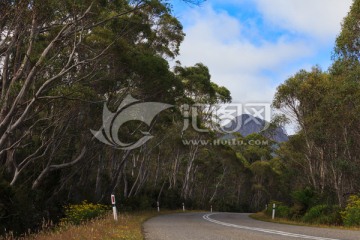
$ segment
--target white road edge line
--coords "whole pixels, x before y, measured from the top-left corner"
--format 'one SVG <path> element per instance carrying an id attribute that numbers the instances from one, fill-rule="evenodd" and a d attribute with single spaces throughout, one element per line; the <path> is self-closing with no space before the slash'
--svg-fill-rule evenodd
<path id="1" fill-rule="evenodd" d="M 213 213 L 209 214 L 205 214 L 203 217 L 205 220 L 210 222 L 225 226 L 232 227 L 240 229 L 244 229 L 254 231 L 268 233 L 278 235 L 291 237 L 296 238 L 308 239 L 315 240 L 342 240 L 340 239 L 336 239 L 319 237 L 306 235 L 299 234 L 287 232 L 280 231 L 268 229 L 258 228 L 244 226 L 232 224 L 224 222 L 223 222 L 210 218 L 210 216 L 215 214 L 216 213 Z"/>

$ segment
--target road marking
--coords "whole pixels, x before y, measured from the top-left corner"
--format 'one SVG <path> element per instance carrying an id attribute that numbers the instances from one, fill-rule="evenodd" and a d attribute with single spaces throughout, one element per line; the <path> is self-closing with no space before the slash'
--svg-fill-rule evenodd
<path id="1" fill-rule="evenodd" d="M 319 237 L 306 235 L 298 234 L 287 232 L 280 231 L 268 229 L 258 228 L 244 226 L 227 223 L 212 219 L 212 218 L 209 217 L 212 215 L 214 215 L 214 213 L 210 213 L 212 214 L 205 214 L 202 218 L 210 222 L 225 226 L 232 227 L 240 229 L 244 229 L 254 231 L 267 233 L 284 236 L 296 238 L 306 239 L 317 240 L 342 240 L 340 239 L 336 239 Z"/>

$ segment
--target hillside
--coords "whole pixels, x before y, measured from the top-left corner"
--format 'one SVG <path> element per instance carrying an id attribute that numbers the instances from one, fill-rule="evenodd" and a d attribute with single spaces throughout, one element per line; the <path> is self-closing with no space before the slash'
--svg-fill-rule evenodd
<path id="1" fill-rule="evenodd" d="M 260 133 L 264 136 L 274 141 L 279 143 L 288 141 L 289 138 L 285 130 L 281 127 L 274 128 L 270 127 L 264 130 L 263 130 L 267 122 L 266 121 L 256 117 L 246 114 L 242 114 L 234 119 L 232 122 L 228 123 L 225 127 L 226 131 L 235 131 L 233 130 L 237 128 L 237 126 L 241 125 L 240 129 L 237 132 L 243 136 L 245 137 L 251 134 L 256 133 Z M 235 137 L 231 134 L 227 134 L 225 138 L 231 138 Z"/>

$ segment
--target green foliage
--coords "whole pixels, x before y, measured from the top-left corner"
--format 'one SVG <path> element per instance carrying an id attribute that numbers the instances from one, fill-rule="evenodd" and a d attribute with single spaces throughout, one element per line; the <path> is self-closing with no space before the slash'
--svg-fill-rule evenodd
<path id="1" fill-rule="evenodd" d="M 349 201 L 348 199 L 347 205 L 344 211 L 341 212 L 341 215 L 343 219 L 344 224 L 347 226 L 360 226 L 360 197 L 355 195 L 351 196 L 350 195 Z"/>
<path id="2" fill-rule="evenodd" d="M 274 107 L 280 109 L 298 123 L 299 129 L 298 133 L 291 137 L 289 142 L 280 147 L 279 155 L 286 161 L 287 165 L 297 176 L 293 185 L 298 189 L 310 184 L 314 194 L 308 191 L 300 191 L 292 195 L 295 203 L 292 212 L 295 217 L 299 218 L 310 208 L 316 204 L 327 202 L 331 203 L 336 202 L 341 206 L 345 205 L 343 196 L 345 192 L 359 192 L 359 159 L 353 156 L 359 156 L 360 146 L 358 139 L 360 131 L 358 120 L 360 112 L 360 85 L 359 81 L 360 65 L 360 46 L 359 42 L 360 16 L 360 0 L 354 0 L 350 11 L 342 24 L 342 29 L 337 38 L 334 54 L 334 62 L 329 71 L 323 71 L 317 66 L 313 67 L 311 71 L 300 70 L 278 87 L 273 103 Z M 351 223 L 356 220 L 356 208 L 353 208 L 348 218 Z M 319 199 L 316 195 L 327 199 Z M 348 182 L 352 183 L 349 189 Z"/>
<path id="3" fill-rule="evenodd" d="M 11 33 L 20 30 L 18 35 L 10 34 L 7 42 L 14 42 L 3 52 L 10 53 L 8 67 L 4 61 L 1 72 L 5 72 L 3 93 L 8 93 L 8 100 L 2 99 L 0 109 L 6 120 L 0 134 L 4 151 L 0 158 L 5 175 L 0 182 L 0 232 L 3 227 L 24 232 L 27 228 L 38 229 L 42 218 L 56 220 L 63 213 L 60 207 L 64 201 L 77 202 L 85 199 L 106 204 L 110 191 L 122 192 L 125 197 L 118 202 L 123 210 L 142 210 L 154 208 L 159 197 L 161 208 L 179 209 L 184 201 L 188 208 L 209 209 L 209 204 L 219 211 L 252 211 L 262 209 L 270 199 L 278 199 L 276 217 L 297 219 L 317 223 L 338 224 L 338 207 L 317 204 L 326 202 L 317 197 L 329 192 L 329 202 L 342 201 L 345 183 L 352 182 L 350 191 L 358 192 L 360 166 L 358 158 L 360 151 L 358 115 L 360 115 L 360 86 L 359 81 L 360 65 L 356 59 L 359 55 L 358 33 L 360 14 L 360 0 L 355 0 L 350 14 L 344 22 L 342 32 L 337 40 L 336 54 L 338 58 L 329 73 L 315 66 L 311 71 L 301 70 L 279 87 L 274 100 L 274 107 L 290 112 L 299 124 L 300 130 L 286 143 L 275 145 L 270 140 L 268 145 L 211 146 L 185 146 L 180 142 L 184 138 L 212 141 L 218 137 L 215 133 L 203 134 L 193 131 L 182 131 L 183 119 L 180 108 L 176 107 L 157 117 L 150 126 L 133 121 L 123 125 L 118 133 L 122 141 L 131 143 L 150 130 L 155 138 L 140 149 L 128 151 L 116 151 L 97 141 L 84 142 L 91 139 L 89 129 L 100 128 L 104 101 L 114 113 L 126 95 L 130 94 L 141 101 L 152 101 L 168 103 L 177 106 L 194 103 L 216 104 L 231 101 L 230 91 L 212 82 L 209 68 L 200 63 L 186 67 L 178 63 L 172 72 L 167 60 L 176 56 L 184 36 L 180 22 L 172 14 L 167 1 L 104 1 L 51 1 L 35 1 L 36 6 L 18 1 L 0 3 L 6 13 L 3 28 Z M 76 224 L 104 214 L 107 210 L 105 206 L 84 202 L 80 204 L 68 206 L 65 210 L 66 217 L 62 221 Z M 347 225 L 359 225 L 359 200 L 352 197 L 342 216 Z M 70 26 L 49 50 L 44 62 L 36 66 L 41 54 L 64 26 L 64 20 Z M 246 143 L 251 140 L 266 141 L 277 127 L 272 124 L 267 132 L 238 138 Z M 210 126 L 207 113 L 199 113 L 197 124 L 201 127 Z M 28 60 L 20 79 L 11 83 L 23 60 Z M 31 80 L 25 86 L 23 78 L 28 77 L 33 65 L 37 67 Z M 85 155 L 79 162 L 74 161 L 84 146 L 88 146 Z M 33 15 L 36 19 L 35 36 L 30 36 Z M 28 40 L 33 40 L 33 51 L 27 55 Z M 9 185 L 15 174 L 19 174 L 14 186 Z M 93 6 L 88 14 L 80 18 L 92 2 Z M 33 103 L 26 115 L 22 116 L 27 105 Z M 271 216 L 272 201 L 266 213 Z M 73 50 L 75 58 L 68 59 Z M 142 5 L 135 10 L 136 2 Z M 13 129 L 11 124 L 19 122 Z M 30 190 L 35 181 L 34 190 Z M 289 203 L 294 203 L 290 210 Z"/>
<path id="4" fill-rule="evenodd" d="M 272 173 L 272 170 L 269 162 L 265 161 L 257 161 L 253 163 L 252 163 L 250 167 L 251 171 L 256 175 L 264 177 L 270 176 L 268 175 Z"/>
<path id="5" fill-rule="evenodd" d="M 142 194 L 144 195 L 137 196 L 129 199 L 128 204 L 129 202 L 131 207 L 132 205 L 132 210 L 147 210 L 151 209 L 152 203 L 155 202 L 155 197 L 152 197 L 151 194 Z"/>
<path id="6" fill-rule="evenodd" d="M 181 207 L 182 201 L 179 189 L 175 189 L 177 188 L 173 189 L 170 189 L 166 190 L 166 194 L 165 192 L 161 197 L 160 202 L 161 200 L 161 205 L 165 208 L 174 210 L 179 208 L 180 205 Z"/>
<path id="7" fill-rule="evenodd" d="M 195 66 L 189 67 L 184 67 L 177 65 L 174 70 L 175 74 L 181 79 L 185 90 L 185 95 L 195 103 L 204 103 L 209 104 L 230 102 L 231 100 L 230 91 L 224 87 L 219 86 L 211 81 L 211 76 L 208 67 L 201 63 L 197 63 Z"/>
<path id="8" fill-rule="evenodd" d="M 284 205 L 279 205 L 276 210 L 276 216 L 282 218 L 288 218 L 290 214 L 290 208 L 288 206 Z"/>
<path id="9" fill-rule="evenodd" d="M 40 230 L 42 218 L 57 223 L 63 212 L 62 206 L 64 202 L 78 203 L 84 199 L 94 202 L 108 203 L 109 192 L 124 192 L 125 198 L 118 202 L 128 210 L 143 210 L 153 208 L 158 197 L 162 207 L 176 209 L 185 201 L 189 207 L 204 207 L 212 196 L 225 209 L 237 209 L 248 200 L 236 200 L 235 187 L 227 188 L 235 181 L 242 182 L 237 166 L 241 165 L 230 147 L 200 146 L 195 152 L 193 146 L 184 146 L 181 142 L 183 117 L 179 109 L 181 105 L 195 102 L 211 104 L 231 101 L 230 91 L 212 82 L 209 69 L 203 64 L 187 67 L 177 66 L 174 71 L 169 67 L 168 58 L 174 58 L 179 52 L 179 47 L 184 35 L 181 23 L 173 16 L 168 1 L 106 1 L 102 0 L 60 1 L 1 2 L 0 13 L 1 27 L 10 33 L 19 31 L 19 35 L 9 34 L 9 43 L 4 48 L 9 60 L 2 65 L 0 71 L 10 73 L 4 75 L 1 104 L 1 121 L 6 119 L 0 131 L 2 153 L 0 157 L 1 173 L 5 173 L 4 182 L 0 184 L 0 229 L 15 230 L 20 234 L 28 229 Z M 154 101 L 177 105 L 167 112 L 157 116 L 150 126 L 134 121 L 129 121 L 111 134 L 118 134 L 123 142 L 133 143 L 148 132 L 158 138 L 138 149 L 129 151 L 117 151 L 94 139 L 89 129 L 102 129 L 102 112 L 105 101 L 111 111 L 115 112 L 124 98 L 129 94 L 143 102 Z M 104 206 L 85 202 L 66 207 L 63 222 L 78 223 L 101 215 L 107 210 Z M 215 134 L 201 134 L 197 132 L 190 137 L 208 140 L 215 139 Z M 199 117 L 199 126 L 206 126 L 204 118 Z M 189 177 L 186 190 L 183 185 L 185 175 Z M 21 73 L 18 80 L 14 73 Z"/>
<path id="10" fill-rule="evenodd" d="M 25 184 L 21 186 L 9 186 L 9 183 L 4 180 L 2 175 L 0 173 L 0 236 L 6 232 L 12 231 L 14 235 L 18 235 L 31 229 L 39 229 L 42 224 L 50 222 L 56 223 L 58 220 L 57 216 L 61 214 L 61 207 L 59 207 L 59 201 L 63 201 L 62 196 L 50 202 L 45 202 L 49 194 L 45 191 L 33 191 L 30 187 Z"/>
<path id="11" fill-rule="evenodd" d="M 16 209 L 17 205 L 14 201 L 14 197 L 15 193 L 14 193 L 12 188 L 0 177 L 0 226 L 2 226 L 2 228 L 7 228 L 11 225 L 15 223 L 14 219 L 12 216 L 16 213 Z M 3 229 L 0 229 L 0 235 L 5 233 Z M 15 226 L 14 230 L 15 229 L 19 226 Z"/>
<path id="12" fill-rule="evenodd" d="M 301 214 L 303 214 L 312 206 L 317 203 L 317 196 L 315 192 L 312 188 L 306 187 L 306 188 L 299 190 L 295 191 L 290 195 L 292 196 L 295 203 L 296 204 L 298 205 L 298 210 L 299 210 L 297 214 L 303 215 Z"/>
<path id="13" fill-rule="evenodd" d="M 61 219 L 61 222 L 66 223 L 75 224 L 79 224 L 86 221 L 96 218 L 104 216 L 108 211 L 109 207 L 105 205 L 89 203 L 87 201 L 83 201 L 81 204 L 69 205 L 65 207 L 65 218 Z"/>
<path id="14" fill-rule="evenodd" d="M 337 205 L 316 205 L 308 210 L 304 216 L 303 215 L 302 221 L 306 222 L 307 223 L 317 224 L 336 225 L 341 225 L 342 221 L 340 213 L 341 208 Z"/>
<path id="15" fill-rule="evenodd" d="M 265 211 L 265 214 L 269 216 L 272 216 L 273 204 L 276 204 L 275 213 L 276 217 L 283 218 L 288 218 L 290 214 L 290 208 L 285 204 L 281 202 L 277 201 L 270 201 L 269 205 L 268 203 L 268 207 Z"/>
<path id="16" fill-rule="evenodd" d="M 248 144 L 245 146 L 241 146 L 240 150 L 243 154 L 246 159 L 251 163 L 262 160 L 270 160 L 271 158 L 271 154 L 273 151 L 271 148 L 271 140 L 257 133 L 254 133 L 249 135 L 244 138 L 238 140 L 243 140 L 243 142 Z"/>
<path id="17" fill-rule="evenodd" d="M 337 57 L 345 59 L 348 58 L 359 58 L 359 52 L 360 50 L 358 41 L 359 37 L 360 25 L 360 0 L 354 0 L 353 4 L 350 11 L 348 15 L 344 20 L 342 24 L 342 30 L 339 36 L 337 37 L 336 42 L 335 52 Z"/>
<path id="18" fill-rule="evenodd" d="M 236 156 L 239 160 L 244 166 L 245 167 L 249 168 L 250 166 L 250 164 L 247 160 L 241 153 L 237 152 L 236 155 Z"/>
<path id="19" fill-rule="evenodd" d="M 217 84 L 213 83 L 211 83 L 212 87 L 215 91 L 218 99 L 219 99 L 220 102 L 226 103 L 231 102 L 232 99 L 230 91 L 226 88 L 222 86 L 218 86 Z"/>

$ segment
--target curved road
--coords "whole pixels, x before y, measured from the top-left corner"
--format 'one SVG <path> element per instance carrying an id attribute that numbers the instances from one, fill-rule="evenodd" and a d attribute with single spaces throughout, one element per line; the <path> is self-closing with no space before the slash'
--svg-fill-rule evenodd
<path id="1" fill-rule="evenodd" d="M 147 240 L 285 240 L 290 239 L 335 240 L 360 240 L 360 231 L 355 231 L 332 229 L 297 226 L 272 223 L 259 221 L 251 219 L 248 214 L 230 213 L 182 213 L 180 214 L 162 215 L 151 219 L 145 222 L 144 227 L 145 236 Z"/>

